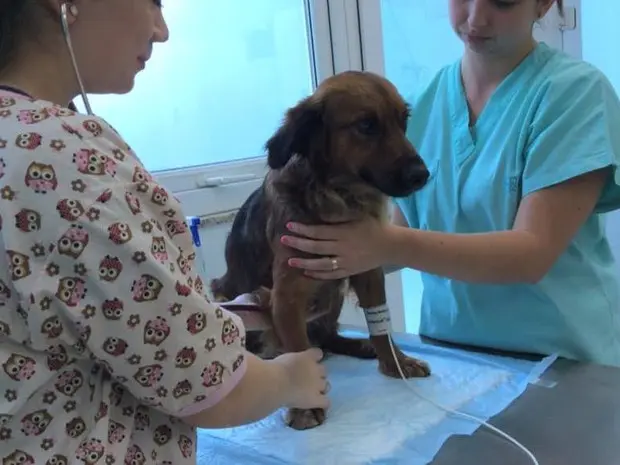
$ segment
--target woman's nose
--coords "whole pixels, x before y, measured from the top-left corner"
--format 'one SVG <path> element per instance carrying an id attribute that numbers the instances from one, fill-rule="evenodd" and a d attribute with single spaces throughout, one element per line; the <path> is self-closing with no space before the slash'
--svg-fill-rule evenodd
<path id="1" fill-rule="evenodd" d="M 482 28 L 488 25 L 489 19 L 489 0 L 471 0 L 469 4 L 468 20 L 468 24 L 471 29 Z"/>
<path id="2" fill-rule="evenodd" d="M 153 42 L 166 42 L 169 38 L 169 30 L 166 22 L 163 16 L 163 14 L 160 9 L 159 15 L 157 19 L 155 24 L 155 28 L 153 36 Z"/>

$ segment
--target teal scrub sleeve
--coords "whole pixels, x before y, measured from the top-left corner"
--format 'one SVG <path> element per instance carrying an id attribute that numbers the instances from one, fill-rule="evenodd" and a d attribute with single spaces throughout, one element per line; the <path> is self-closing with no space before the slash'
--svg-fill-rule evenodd
<path id="1" fill-rule="evenodd" d="M 400 209 L 403 215 L 407 221 L 408 226 L 415 229 L 419 229 L 419 220 L 415 200 L 413 197 L 415 193 L 413 195 L 405 198 L 394 199 L 395 206 Z"/>
<path id="2" fill-rule="evenodd" d="M 562 182 L 583 174 L 602 168 L 611 167 L 610 175 L 595 209 L 599 214 L 620 208 L 620 174 L 617 169 L 620 159 L 620 101 L 611 84 L 602 73 L 586 63 L 581 63 L 576 67 L 572 67 L 551 78 L 548 85 L 544 90 L 530 128 L 530 136 L 527 148 L 522 183 L 524 197 L 533 192 Z"/>

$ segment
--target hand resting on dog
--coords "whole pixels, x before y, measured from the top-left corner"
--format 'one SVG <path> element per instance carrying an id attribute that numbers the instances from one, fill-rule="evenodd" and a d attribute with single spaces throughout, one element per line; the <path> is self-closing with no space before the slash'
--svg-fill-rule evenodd
<path id="1" fill-rule="evenodd" d="M 236 387 L 220 402 L 211 408 L 189 417 L 184 418 L 185 422 L 203 428 L 219 428 L 237 426 L 258 421 L 281 407 L 294 408 L 329 408 L 325 369 L 320 363 L 324 353 L 319 349 L 313 348 L 303 352 L 284 354 L 271 360 L 265 361 L 250 353 L 246 353 L 247 368 L 245 375 Z M 230 301 L 217 304 L 242 318 L 246 331 L 264 330 L 273 326 L 268 314 L 271 298 L 268 290 L 261 288 L 254 292 L 242 294 Z"/>
<path id="2" fill-rule="evenodd" d="M 194 415 L 183 418 L 184 422 L 200 428 L 226 428 L 255 422 L 261 420 L 281 407 L 305 409 L 315 408 L 328 409 L 330 404 L 327 395 L 328 388 L 325 370 L 320 363 L 324 353 L 318 348 L 312 348 L 303 352 L 284 354 L 272 360 L 263 360 L 250 353 L 246 354 L 247 367 L 245 375 L 233 390 L 222 400 L 212 407 Z"/>

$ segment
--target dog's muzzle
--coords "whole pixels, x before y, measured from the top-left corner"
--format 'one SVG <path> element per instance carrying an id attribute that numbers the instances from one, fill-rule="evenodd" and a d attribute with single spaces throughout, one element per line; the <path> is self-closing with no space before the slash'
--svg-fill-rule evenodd
<path id="1" fill-rule="evenodd" d="M 373 172 L 367 171 L 362 173 L 362 177 L 385 194 L 391 197 L 405 197 L 425 186 L 430 176 L 429 172 L 425 165 L 420 158 L 408 158 L 398 163 L 388 172 Z"/>

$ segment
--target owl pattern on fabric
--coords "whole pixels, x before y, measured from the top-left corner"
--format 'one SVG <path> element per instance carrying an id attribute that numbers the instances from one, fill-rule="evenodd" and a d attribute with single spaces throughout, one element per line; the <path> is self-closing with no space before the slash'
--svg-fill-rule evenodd
<path id="1" fill-rule="evenodd" d="M 156 183 L 124 141 L 105 121 L 45 102 L 0 90 L 3 124 L 0 136 L 0 234 L 4 248 L 0 250 L 0 335 L 9 342 L 0 345 L 0 464 L 158 464 L 196 464 L 196 432 L 177 418 L 199 412 L 218 402 L 234 387 L 244 373 L 244 329 L 238 317 L 210 303 L 203 294 L 203 282 L 194 265 L 196 256 L 180 203 L 162 186 Z"/>

